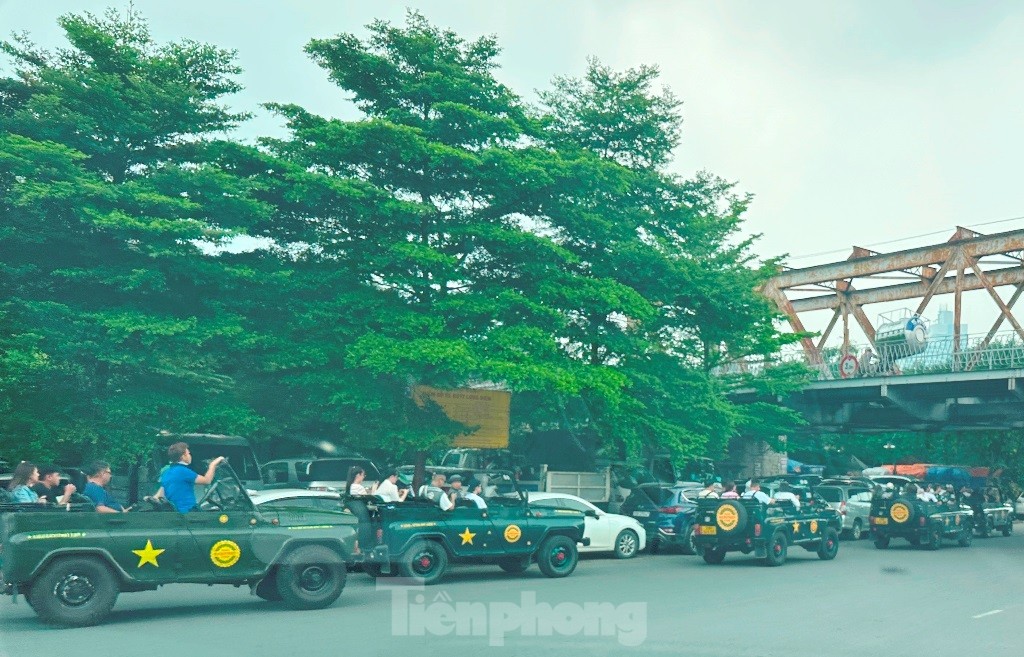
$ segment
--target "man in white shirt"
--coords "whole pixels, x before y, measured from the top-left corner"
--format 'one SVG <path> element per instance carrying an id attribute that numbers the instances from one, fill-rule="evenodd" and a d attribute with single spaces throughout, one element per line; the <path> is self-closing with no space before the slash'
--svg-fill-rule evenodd
<path id="1" fill-rule="evenodd" d="M 748 484 L 742 496 L 743 499 L 754 499 L 764 504 L 771 504 L 772 502 L 771 498 L 760 490 L 760 482 L 756 479 L 752 479 Z"/>
<path id="2" fill-rule="evenodd" d="M 926 488 L 918 490 L 917 497 L 918 500 L 926 502 L 937 502 L 937 499 L 932 490 L 931 485 L 928 485 Z"/>
<path id="3" fill-rule="evenodd" d="M 399 475 L 398 471 L 394 470 L 376 487 L 376 494 L 385 502 L 404 502 L 409 492 L 408 488 L 399 490 L 397 486 Z"/>
<path id="4" fill-rule="evenodd" d="M 488 507 L 484 499 L 480 496 L 483 486 L 479 480 L 472 480 L 463 498 L 474 503 L 478 509 L 484 509 Z"/>
<path id="5" fill-rule="evenodd" d="M 797 495 L 793 493 L 788 482 L 783 481 L 779 485 L 778 489 L 773 496 L 775 501 L 787 501 L 793 503 L 798 511 L 800 507 L 800 501 Z"/>
<path id="6" fill-rule="evenodd" d="M 715 482 L 710 481 L 706 484 L 705 488 L 700 491 L 697 496 L 698 499 L 714 498 L 718 498 L 719 494 L 714 489 Z"/>

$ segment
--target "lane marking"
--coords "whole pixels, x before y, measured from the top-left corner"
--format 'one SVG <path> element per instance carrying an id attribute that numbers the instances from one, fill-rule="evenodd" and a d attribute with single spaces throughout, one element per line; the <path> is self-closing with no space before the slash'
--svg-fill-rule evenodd
<path id="1" fill-rule="evenodd" d="M 988 616 L 994 615 L 1002 612 L 1004 610 L 998 609 L 990 611 L 984 613 L 973 616 L 974 619 L 979 619 Z"/>

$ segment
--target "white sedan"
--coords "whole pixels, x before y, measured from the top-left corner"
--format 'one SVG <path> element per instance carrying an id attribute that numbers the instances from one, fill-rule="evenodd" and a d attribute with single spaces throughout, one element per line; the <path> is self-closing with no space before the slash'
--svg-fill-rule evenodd
<path id="1" fill-rule="evenodd" d="M 646 548 L 646 533 L 642 525 L 631 517 L 605 512 L 582 498 L 562 493 L 528 492 L 528 502 L 532 506 L 574 510 L 586 514 L 584 536 L 590 539 L 589 546 L 579 548 L 579 552 L 612 552 L 616 558 L 631 558 Z"/>

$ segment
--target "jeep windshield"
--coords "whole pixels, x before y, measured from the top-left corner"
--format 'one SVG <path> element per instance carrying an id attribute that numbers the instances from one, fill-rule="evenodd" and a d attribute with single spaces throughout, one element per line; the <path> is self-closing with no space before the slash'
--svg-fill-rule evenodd
<path id="1" fill-rule="evenodd" d="M 346 482 L 348 478 L 348 473 L 351 467 L 356 466 L 363 468 L 365 472 L 366 480 L 373 481 L 381 481 L 381 476 L 378 470 L 370 460 L 362 458 L 331 458 L 310 461 L 304 481 L 327 482 Z"/>

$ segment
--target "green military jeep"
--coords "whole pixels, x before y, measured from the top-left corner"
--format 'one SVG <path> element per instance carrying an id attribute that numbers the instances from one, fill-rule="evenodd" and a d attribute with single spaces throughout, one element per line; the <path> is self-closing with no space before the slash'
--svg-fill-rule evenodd
<path id="1" fill-rule="evenodd" d="M 935 551 L 941 547 L 943 538 L 956 540 L 963 547 L 971 546 L 974 524 L 974 514 L 968 507 L 962 506 L 954 500 L 947 503 L 928 502 L 899 496 L 887 497 L 877 494 L 872 501 L 869 518 L 872 539 L 877 549 L 887 549 L 893 537 L 903 538 L 915 546 L 922 545 Z"/>
<path id="2" fill-rule="evenodd" d="M 475 477 L 482 485 L 481 498 L 486 506 L 482 509 L 470 499 L 457 497 L 455 507 L 442 511 L 439 498 L 451 491 L 426 487 L 421 495 L 411 495 L 403 502 L 383 503 L 374 497 L 350 497 L 350 504 L 367 504 L 374 542 L 371 549 L 363 551 L 363 570 L 373 576 L 398 575 L 426 584 L 434 583 L 444 575 L 450 563 L 493 564 L 512 574 L 523 573 L 535 560 L 544 575 L 555 578 L 568 576 L 575 570 L 578 560 L 577 544 L 589 545 L 589 539 L 584 537 L 584 514 L 574 510 L 531 506 L 510 473 L 499 471 L 479 471 Z"/>
<path id="3" fill-rule="evenodd" d="M 119 593 L 157 589 L 161 584 L 180 583 L 248 585 L 257 596 L 299 609 L 314 609 L 329 606 L 339 597 L 345 584 L 346 568 L 355 538 L 355 519 L 339 506 L 337 510 L 294 508 L 260 512 L 230 468 L 223 465 L 195 511 L 181 515 L 166 503 L 148 503 L 150 508 L 123 513 L 96 513 L 90 504 L 59 506 L 0 504 L 0 592 L 10 595 L 22 594 L 44 622 L 81 627 L 98 623 L 110 612 Z"/>
<path id="4" fill-rule="evenodd" d="M 772 504 L 765 504 L 753 499 L 699 499 L 693 540 L 698 552 L 708 564 L 722 564 L 727 552 L 737 551 L 760 558 L 766 566 L 779 566 L 786 562 L 789 546 L 797 545 L 817 554 L 821 560 L 831 560 L 837 556 L 839 548 L 839 536 L 842 526 L 841 516 L 834 510 L 808 496 L 799 509 L 791 502 L 774 500 Z"/>

